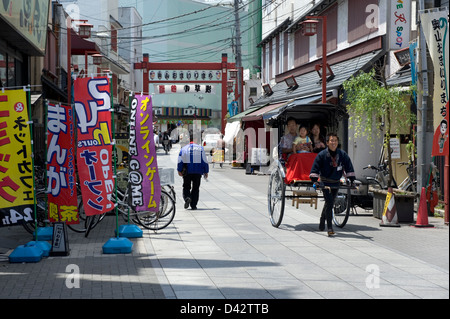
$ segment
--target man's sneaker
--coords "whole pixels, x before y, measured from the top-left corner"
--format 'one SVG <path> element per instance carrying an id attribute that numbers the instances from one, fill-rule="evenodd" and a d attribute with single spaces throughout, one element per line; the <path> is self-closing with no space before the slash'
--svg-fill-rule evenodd
<path id="1" fill-rule="evenodd" d="M 187 209 L 189 206 L 191 202 L 191 200 L 188 196 L 185 200 L 184 208 Z"/>
<path id="2" fill-rule="evenodd" d="M 328 231 L 328 236 L 331 237 L 335 235 L 335 232 L 331 229 L 329 230 Z"/>

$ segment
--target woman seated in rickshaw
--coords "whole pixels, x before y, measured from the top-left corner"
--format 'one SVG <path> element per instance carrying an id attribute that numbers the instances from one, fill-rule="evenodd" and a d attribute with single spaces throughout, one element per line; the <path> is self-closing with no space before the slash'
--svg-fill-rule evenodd
<path id="1" fill-rule="evenodd" d="M 318 153 L 326 148 L 325 139 L 324 140 L 324 135 L 322 135 L 320 124 L 316 123 L 314 123 L 311 128 L 310 135 L 311 140 L 313 147 L 313 151 L 314 153 Z"/>
<path id="2" fill-rule="evenodd" d="M 313 149 L 311 140 L 308 135 L 308 131 L 305 125 L 300 125 L 299 132 L 299 136 L 295 138 L 292 144 L 292 152 L 288 159 L 286 163 L 286 182 L 289 184 L 296 181 L 309 181 L 309 173 L 312 166 L 314 160 L 317 154 L 313 153 Z"/>

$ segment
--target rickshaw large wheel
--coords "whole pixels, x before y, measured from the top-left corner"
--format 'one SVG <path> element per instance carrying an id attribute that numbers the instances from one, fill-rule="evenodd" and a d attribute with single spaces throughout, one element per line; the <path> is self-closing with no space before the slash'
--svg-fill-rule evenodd
<path id="1" fill-rule="evenodd" d="M 351 206 L 350 199 L 351 201 L 351 196 L 348 189 L 347 194 L 342 193 L 338 193 L 335 199 L 334 205 L 333 208 L 333 221 L 336 226 L 342 228 L 345 226 L 348 220 L 350 212 Z"/>
<path id="2" fill-rule="evenodd" d="M 280 169 L 278 169 L 272 173 L 269 180 L 268 199 L 268 207 L 270 220 L 273 226 L 278 228 L 281 223 L 284 214 L 285 202 L 285 191 L 286 187 Z"/>

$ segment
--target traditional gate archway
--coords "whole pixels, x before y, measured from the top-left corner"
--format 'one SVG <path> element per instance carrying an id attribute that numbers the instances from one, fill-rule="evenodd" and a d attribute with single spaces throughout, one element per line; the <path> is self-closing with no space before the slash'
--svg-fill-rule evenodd
<path id="1" fill-rule="evenodd" d="M 228 63 L 227 55 L 222 53 L 222 62 L 211 62 L 185 63 L 183 62 L 149 62 L 148 54 L 144 56 L 143 62 L 135 64 L 135 69 L 143 69 L 143 93 L 150 94 L 150 85 L 155 85 L 155 93 L 164 94 L 170 93 L 173 94 L 188 94 L 192 93 L 213 94 L 221 94 L 221 129 L 224 134 L 226 122 L 227 106 L 227 99 L 228 93 L 227 89 L 228 71 L 235 68 L 235 63 Z M 221 86 L 220 90 L 216 89 L 219 84 Z"/>

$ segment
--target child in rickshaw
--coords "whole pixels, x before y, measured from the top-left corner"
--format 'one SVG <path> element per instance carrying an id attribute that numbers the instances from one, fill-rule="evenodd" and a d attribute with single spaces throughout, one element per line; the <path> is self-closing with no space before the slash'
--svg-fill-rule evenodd
<path id="1" fill-rule="evenodd" d="M 293 153 L 309 153 L 313 151 L 312 144 L 310 137 L 308 135 L 308 131 L 305 125 L 300 125 L 299 132 L 299 136 L 294 140 L 293 145 Z"/>

